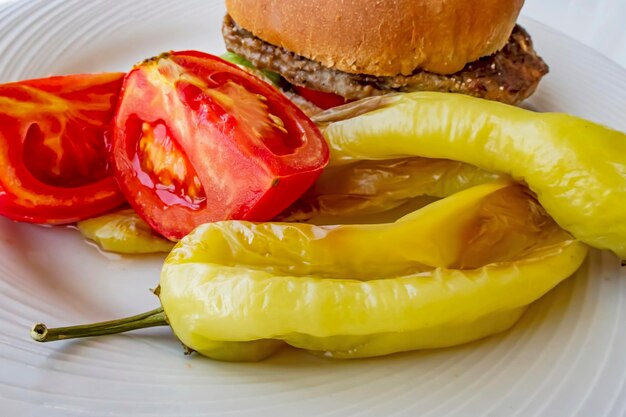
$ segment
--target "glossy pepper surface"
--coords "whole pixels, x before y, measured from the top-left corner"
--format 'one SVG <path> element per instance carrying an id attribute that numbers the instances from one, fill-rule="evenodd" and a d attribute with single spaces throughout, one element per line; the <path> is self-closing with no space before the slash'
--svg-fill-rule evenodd
<path id="1" fill-rule="evenodd" d="M 331 146 L 331 160 L 336 164 L 371 159 L 375 160 L 415 156 L 449 159 L 468 163 L 488 171 L 510 174 L 514 179 L 525 182 L 536 194 L 541 204 L 557 223 L 580 240 L 598 248 L 611 250 L 626 260 L 626 134 L 570 115 L 554 113 L 538 113 L 503 104 L 462 95 L 438 93 L 412 93 L 373 99 L 321 115 L 316 120 L 330 122 L 322 129 Z"/>
<path id="2" fill-rule="evenodd" d="M 323 216 L 331 218 L 342 217 L 352 222 L 360 220 L 355 216 L 383 213 L 402 205 L 415 198 L 424 196 L 442 198 L 471 187 L 489 182 L 507 179 L 506 175 L 486 171 L 462 162 L 418 157 L 382 160 L 363 160 L 347 164 L 327 168 L 313 186 L 291 206 L 277 217 L 282 221 L 306 221 Z"/>
<path id="3" fill-rule="evenodd" d="M 168 252 L 173 248 L 174 243 L 157 234 L 148 224 L 144 222 L 133 209 L 123 209 L 101 216 L 78 222 L 77 227 L 84 237 L 93 241 L 105 251 L 128 254 L 142 254 L 164 252 Z"/>
<path id="4" fill-rule="evenodd" d="M 525 307 L 574 272 L 584 260 L 587 248 L 556 225 L 523 186 L 500 182 L 474 187 L 429 205 L 391 224 L 325 227 L 302 224 L 229 221 L 203 225 L 179 242 L 165 262 L 160 281 L 160 299 L 173 331 L 184 344 L 203 355 L 226 360 L 256 360 L 268 355 L 283 343 L 335 357 L 352 358 L 381 355 L 407 350 L 448 346 L 473 340 L 508 328 L 519 318 Z"/>

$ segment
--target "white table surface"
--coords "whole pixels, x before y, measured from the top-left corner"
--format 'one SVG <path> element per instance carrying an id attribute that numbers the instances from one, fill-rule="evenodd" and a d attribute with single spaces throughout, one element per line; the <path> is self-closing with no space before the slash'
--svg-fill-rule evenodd
<path id="1" fill-rule="evenodd" d="M 626 68 L 626 0 L 526 0 L 522 13 L 530 17 L 548 25 L 595 49 Z M 29 1 L 27 0 L 0 0 L 0 4 L 17 1 Z M 114 2 L 127 0 L 110 0 Z"/>
<path id="2" fill-rule="evenodd" d="M 522 13 L 550 26 L 585 44 L 592 47 L 613 60 L 626 67 L 626 0 L 526 0 Z"/>

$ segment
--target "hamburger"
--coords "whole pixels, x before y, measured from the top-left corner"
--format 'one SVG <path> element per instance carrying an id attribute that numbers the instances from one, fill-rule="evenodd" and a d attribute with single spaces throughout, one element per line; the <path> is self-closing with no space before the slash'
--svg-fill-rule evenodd
<path id="1" fill-rule="evenodd" d="M 516 21 L 524 2 L 520 0 L 321 0 L 306 2 L 295 0 L 226 0 L 227 14 L 224 19 L 222 31 L 226 47 L 229 51 L 249 61 L 258 69 L 279 74 L 288 84 L 287 89 L 294 91 L 324 107 L 391 92 L 434 91 L 461 93 L 510 104 L 518 104 L 534 92 L 541 79 L 548 71 L 548 67 L 535 51 L 530 36 Z"/>

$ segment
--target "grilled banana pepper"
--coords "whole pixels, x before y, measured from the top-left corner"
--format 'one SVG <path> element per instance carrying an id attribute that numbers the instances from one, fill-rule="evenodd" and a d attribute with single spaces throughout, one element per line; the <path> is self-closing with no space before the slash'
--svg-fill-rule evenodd
<path id="1" fill-rule="evenodd" d="M 202 225 L 178 243 L 166 260 L 161 275 L 159 294 L 162 308 L 130 318 L 90 325 L 51 329 L 42 324 L 35 325 L 31 334 L 36 341 L 47 341 L 115 333 L 146 327 L 169 324 L 180 340 L 190 349 L 217 360 L 249 361 L 264 359 L 286 344 L 335 358 L 355 358 L 384 355 L 413 349 L 443 347 L 468 342 L 506 329 L 514 324 L 527 306 L 577 270 L 587 254 L 586 246 L 574 239 L 551 219 L 525 187 L 507 182 L 497 182 L 474 187 L 433 203 L 390 224 L 326 226 L 291 223 L 256 223 L 229 221 Z"/>
<path id="2" fill-rule="evenodd" d="M 77 227 L 83 236 L 93 241 L 105 251 L 128 254 L 140 254 L 164 252 L 168 252 L 174 247 L 174 242 L 169 241 L 152 230 L 148 224 L 144 222 L 133 209 L 124 209 L 109 214 L 78 222 Z"/>
<path id="3" fill-rule="evenodd" d="M 525 307 L 575 271 L 584 259 L 587 249 L 556 225 L 522 186 L 505 183 L 495 183 L 475 187 L 429 205 L 391 224 L 329 227 L 282 223 L 253 223 L 230 221 L 203 225 L 177 245 L 165 262 L 160 281 L 160 299 L 173 331 L 186 346 L 206 356 L 231 360 L 256 360 L 268 355 L 282 343 L 336 357 L 351 358 L 383 355 L 400 351 L 448 346 L 470 341 L 507 329 L 518 319 Z M 237 348 L 241 355 L 224 357 L 221 342 Z"/>
<path id="4" fill-rule="evenodd" d="M 440 93 L 408 93 L 362 101 L 337 111 L 319 115 L 316 120 L 327 124 L 322 130 L 330 143 L 332 160 L 334 165 L 359 160 L 376 160 L 415 156 L 450 159 L 471 164 L 487 171 L 510 174 L 514 179 L 525 182 L 536 194 L 541 204 L 560 226 L 582 241 L 601 249 L 609 249 L 626 260 L 626 134 L 593 123 L 570 115 L 553 113 L 537 113 L 519 108 L 463 95 Z"/>
<path id="5" fill-rule="evenodd" d="M 348 164 L 327 168 L 313 186 L 291 206 L 276 219 L 282 221 L 307 221 L 325 216 L 336 223 L 338 217 L 342 222 L 359 220 L 358 216 L 385 213 L 418 197 L 431 197 L 442 198 L 473 186 L 509 178 L 505 175 L 487 172 L 469 164 L 448 160 L 413 157 L 387 160 L 363 160 Z M 431 202 L 425 198 L 424 203 Z"/>

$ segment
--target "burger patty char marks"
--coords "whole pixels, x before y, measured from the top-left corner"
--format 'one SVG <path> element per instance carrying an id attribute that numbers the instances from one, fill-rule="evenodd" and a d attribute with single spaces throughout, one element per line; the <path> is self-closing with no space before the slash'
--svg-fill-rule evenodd
<path id="1" fill-rule="evenodd" d="M 504 48 L 495 54 L 467 64 L 462 70 L 454 74 L 444 75 L 419 70 L 408 76 L 377 76 L 362 74 L 352 74 L 326 67 L 319 63 L 263 41 L 248 31 L 238 26 L 228 14 L 224 20 L 222 31 L 227 49 L 250 60 L 256 67 L 280 73 L 290 83 L 316 90 L 334 93 L 350 99 L 358 99 L 391 92 L 434 91 L 461 93 L 515 105 L 528 97 L 534 92 L 541 78 L 548 73 L 548 67 L 534 50 L 530 36 L 522 27 L 516 26 Z"/>

